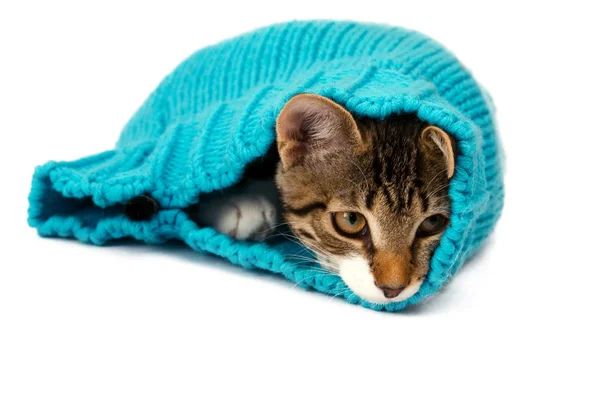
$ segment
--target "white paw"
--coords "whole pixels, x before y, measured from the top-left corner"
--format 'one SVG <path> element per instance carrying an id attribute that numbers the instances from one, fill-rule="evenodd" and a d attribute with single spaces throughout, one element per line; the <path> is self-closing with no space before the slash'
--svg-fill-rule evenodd
<path id="1" fill-rule="evenodd" d="M 235 239 L 260 241 L 273 232 L 277 224 L 278 218 L 278 197 L 273 183 L 264 181 L 254 181 L 249 183 L 235 187 L 223 193 L 217 193 L 205 197 L 192 213 L 193 218 L 202 226 L 209 226 L 224 234 L 228 235 Z"/>
<path id="2" fill-rule="evenodd" d="M 261 240 L 268 236 L 276 226 L 277 218 L 276 208 L 265 198 L 253 196 L 237 196 L 222 207 L 221 207 L 215 223 L 213 227 L 221 233 L 226 234 L 238 240 Z"/>

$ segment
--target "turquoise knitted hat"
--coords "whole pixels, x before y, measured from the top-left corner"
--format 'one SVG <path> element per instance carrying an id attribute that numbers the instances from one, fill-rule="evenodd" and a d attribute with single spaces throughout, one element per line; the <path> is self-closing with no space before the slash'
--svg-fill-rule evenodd
<path id="1" fill-rule="evenodd" d="M 200 50 L 187 59 L 162 81 L 125 127 L 114 149 L 71 162 L 50 162 L 35 169 L 29 200 L 29 224 L 43 236 L 67 237 L 98 245 L 114 239 L 130 237 L 152 243 L 160 243 L 173 239 L 182 240 L 195 250 L 216 254 L 244 267 L 268 270 L 280 274 L 304 287 L 309 287 L 373 309 L 394 311 L 418 302 L 438 291 L 478 248 L 497 222 L 503 205 L 502 173 L 492 107 L 489 98 L 459 61 L 438 43 L 417 32 L 389 26 L 343 22 L 293 22 L 270 26 Z M 324 273 L 296 261 L 289 255 L 303 249 L 298 244 L 286 240 L 261 243 L 235 241 L 209 228 L 201 228 L 189 218 L 185 209 L 203 198 L 202 194 L 227 187 L 239 181 L 246 165 L 266 153 L 275 139 L 275 122 L 279 111 L 292 96 L 301 92 L 318 94 L 330 98 L 356 114 L 381 119 L 393 113 L 415 113 L 424 121 L 442 128 L 456 138 L 458 147 L 455 172 L 450 187 L 452 206 L 451 222 L 433 256 L 429 273 L 419 292 L 405 301 L 386 305 L 369 303 L 351 292 L 338 276 Z"/>

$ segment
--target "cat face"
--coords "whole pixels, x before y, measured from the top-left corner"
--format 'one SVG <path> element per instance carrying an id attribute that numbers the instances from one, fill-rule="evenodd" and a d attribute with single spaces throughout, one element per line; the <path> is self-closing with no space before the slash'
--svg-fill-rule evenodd
<path id="1" fill-rule="evenodd" d="M 449 221 L 450 214 L 449 179 L 454 173 L 454 150 L 451 138 L 440 129 L 426 124 L 413 115 L 393 116 L 381 121 L 354 117 L 342 107 L 328 99 L 316 95 L 302 94 L 292 98 L 280 113 L 277 122 L 277 145 L 281 159 L 276 178 L 284 207 L 284 216 L 291 229 L 308 248 L 314 251 L 323 267 L 340 275 L 349 288 L 362 298 L 375 303 L 401 302 L 416 293 L 427 274 L 431 257 Z"/>

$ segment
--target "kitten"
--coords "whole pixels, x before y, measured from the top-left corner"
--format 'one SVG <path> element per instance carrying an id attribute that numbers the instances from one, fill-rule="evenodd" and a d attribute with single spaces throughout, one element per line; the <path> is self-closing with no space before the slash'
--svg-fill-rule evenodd
<path id="1" fill-rule="evenodd" d="M 277 119 L 277 142 L 271 160 L 278 168 L 268 165 L 269 157 L 258 165 L 272 175 L 276 172 L 274 180 L 257 180 L 253 174 L 258 166 L 249 166 L 246 180 L 229 190 L 209 195 L 194 211 L 195 221 L 238 239 L 260 240 L 272 233 L 281 217 L 305 246 L 314 251 L 323 268 L 339 275 L 352 291 L 364 299 L 376 303 L 385 303 L 405 300 L 416 293 L 427 274 L 431 257 L 449 221 L 450 214 L 449 181 L 454 171 L 454 141 L 442 129 L 422 123 L 415 115 L 396 115 L 382 120 L 354 117 L 341 106 L 326 98 L 310 94 L 301 94 L 292 98 L 285 106 Z"/>

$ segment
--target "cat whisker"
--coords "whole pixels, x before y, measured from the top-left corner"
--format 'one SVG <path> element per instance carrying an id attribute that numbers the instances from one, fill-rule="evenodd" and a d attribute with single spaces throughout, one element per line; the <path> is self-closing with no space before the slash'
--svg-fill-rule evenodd
<path id="1" fill-rule="evenodd" d="M 434 176 L 428 183 L 425 188 L 426 191 L 427 189 L 436 178 L 440 175 L 444 173 L 447 173 L 447 169 L 445 168 L 444 168 Z"/>
<path id="2" fill-rule="evenodd" d="M 324 262 L 320 262 L 315 259 L 310 259 L 298 258 L 291 256 L 286 256 L 286 258 L 294 261 L 295 263 L 300 264 L 318 264 L 322 266 L 325 266 L 330 269 L 336 269 L 336 265 L 335 265 L 331 263 Z"/>
<path id="3" fill-rule="evenodd" d="M 334 264 L 330 263 L 319 262 L 317 258 L 313 257 L 297 255 L 287 255 L 286 258 L 290 259 L 301 260 L 307 263 L 318 263 L 325 264 L 329 266 L 333 265 Z"/>
<path id="4" fill-rule="evenodd" d="M 314 274 L 313 276 L 309 276 L 298 281 L 293 285 L 293 289 L 294 288 L 300 284 L 314 277 Z M 321 272 L 321 274 L 329 274 L 327 273 Z M 317 272 L 316 270 L 316 274 L 319 274 L 318 270 Z"/>
<path id="5" fill-rule="evenodd" d="M 266 240 L 279 237 L 285 237 L 285 235 L 281 233 L 273 233 L 257 241 L 259 243 L 265 242 Z"/>
<path id="6" fill-rule="evenodd" d="M 292 241 L 300 243 L 304 245 L 304 247 L 310 250 L 315 251 L 316 245 L 315 247 L 313 243 L 306 241 L 302 241 L 295 235 L 285 234 L 283 233 L 279 235 L 287 238 Z M 321 251 L 320 254 L 327 255 L 325 252 Z"/>
<path id="7" fill-rule="evenodd" d="M 437 188 L 432 192 L 426 196 L 425 200 L 429 199 L 430 197 L 438 192 L 443 189 L 449 186 L 449 183 L 447 183 Z"/>
<path id="8" fill-rule="evenodd" d="M 364 179 L 365 185 L 369 185 L 369 183 L 365 174 L 360 166 L 356 163 L 354 159 L 349 159 L 350 163 L 354 165 L 359 171 Z M 363 188 L 357 184 L 355 184 L 363 195 L 365 194 Z"/>
<path id="9" fill-rule="evenodd" d="M 279 233 L 275 235 L 272 236 L 275 237 L 283 237 L 293 242 L 298 243 L 302 243 L 295 235 L 287 233 Z"/>
<path id="10" fill-rule="evenodd" d="M 290 224 L 289 222 L 280 222 L 275 224 L 271 227 L 268 229 L 267 229 L 268 231 L 276 229 L 280 227 L 287 226 L 291 225 Z"/>
<path id="11" fill-rule="evenodd" d="M 348 288 L 346 289 L 341 291 L 334 295 L 331 295 L 335 289 L 330 291 L 330 292 L 327 294 L 331 296 L 330 299 L 331 300 L 332 300 L 338 297 L 338 296 L 342 296 L 346 294 L 347 293 L 352 291 L 352 290 Z"/>
<path id="12" fill-rule="evenodd" d="M 301 263 L 315 263 L 323 266 L 327 268 L 326 272 L 331 274 L 332 272 L 338 274 L 339 272 L 339 266 L 332 261 L 330 261 L 330 254 L 326 252 L 315 244 L 309 241 L 301 240 L 294 232 L 292 228 L 290 228 L 291 233 L 287 233 L 284 231 L 278 231 L 263 238 L 258 242 L 264 242 L 275 237 L 282 237 L 292 242 L 301 244 L 306 250 L 314 255 L 314 257 L 304 256 L 298 254 L 296 255 L 291 255 L 285 256 L 289 259 L 301 260 Z M 267 232 L 278 228 L 282 226 L 291 226 L 295 224 L 301 224 L 301 222 L 290 222 L 288 221 L 279 223 L 268 229 Z"/>
<path id="13" fill-rule="evenodd" d="M 329 260 L 330 256 L 330 254 L 317 247 L 314 245 L 310 244 L 306 244 L 308 242 L 302 242 L 305 243 L 306 245 L 305 247 L 309 250 L 311 251 L 318 256 L 324 257 L 327 260 Z"/>

